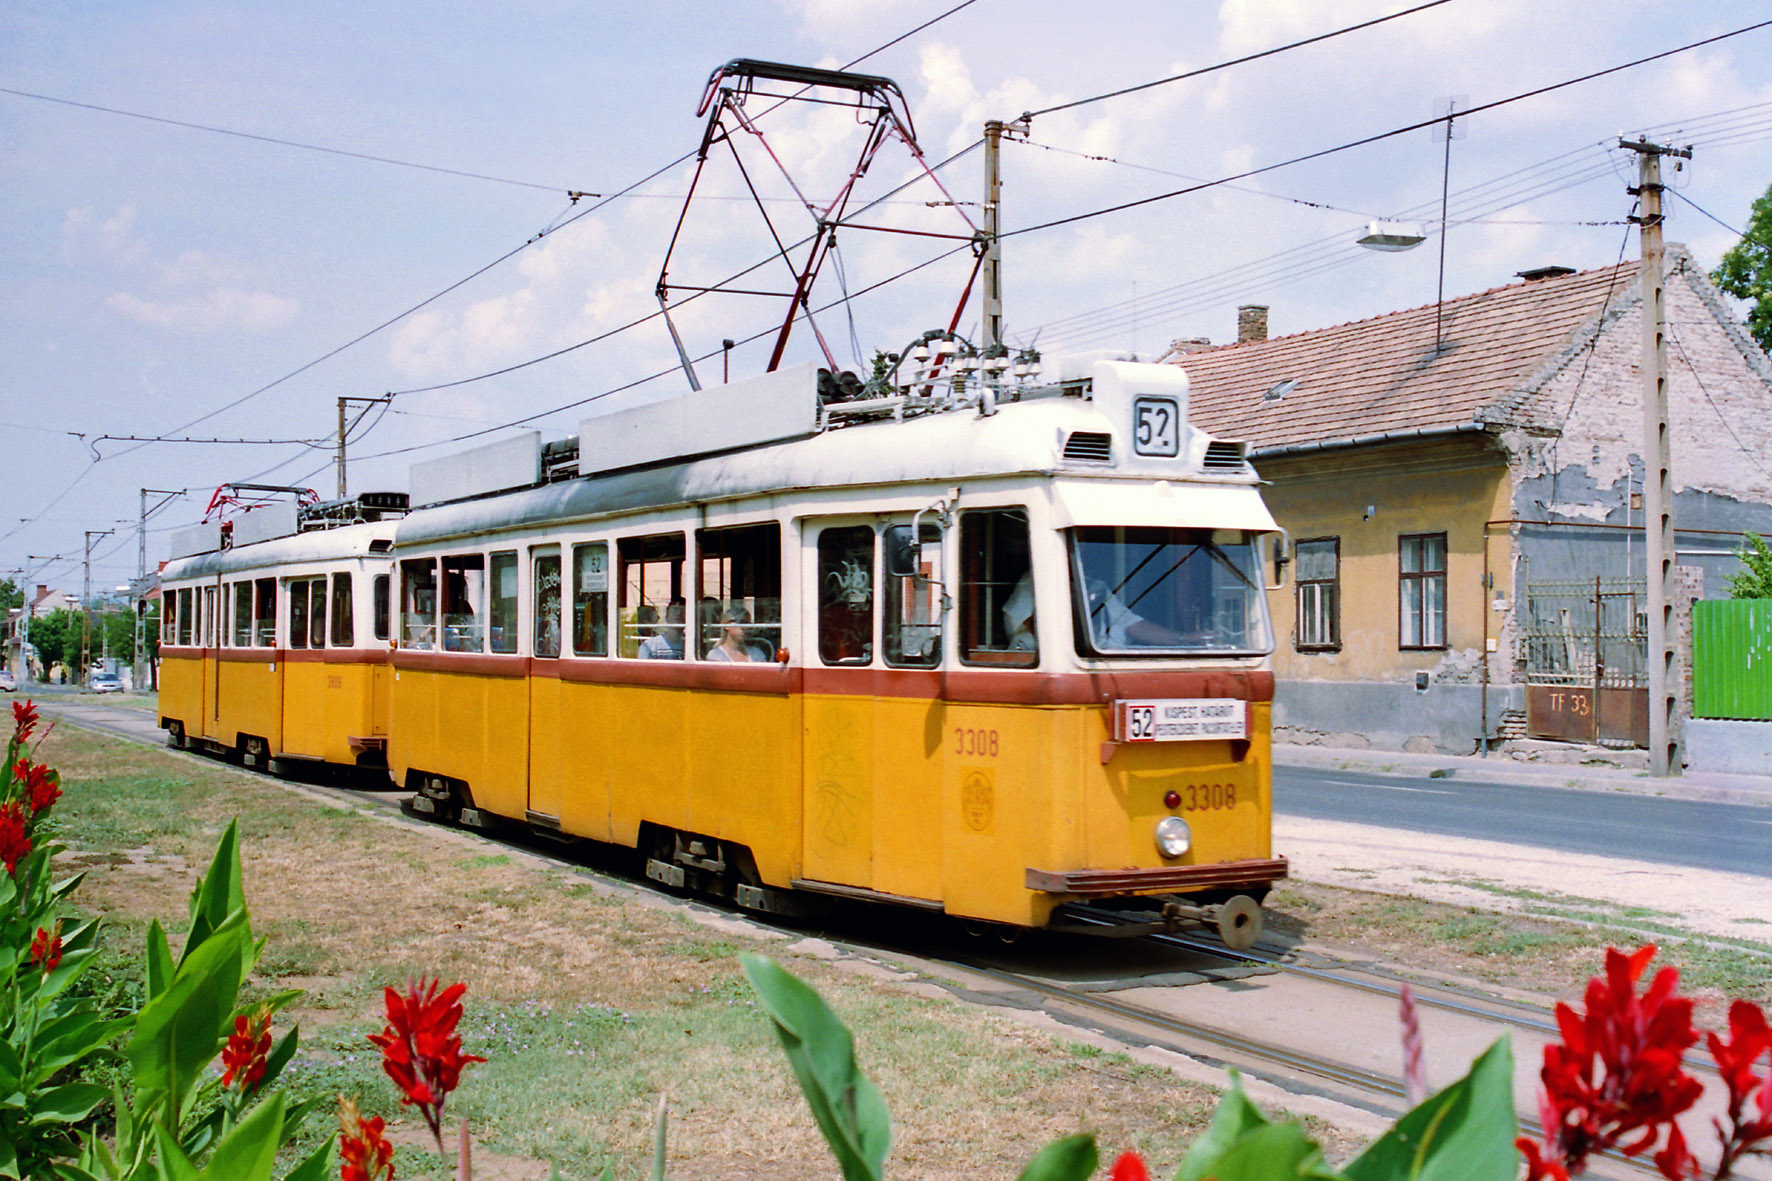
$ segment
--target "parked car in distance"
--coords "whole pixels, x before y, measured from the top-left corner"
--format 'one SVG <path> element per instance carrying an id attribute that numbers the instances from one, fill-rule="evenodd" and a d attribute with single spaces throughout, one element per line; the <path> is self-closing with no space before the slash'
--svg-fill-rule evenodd
<path id="1" fill-rule="evenodd" d="M 0 691 L 8 692 L 12 692 L 16 691 L 17 686 L 14 674 L 7 670 L 0 669 Z"/>
<path id="2" fill-rule="evenodd" d="M 122 692 L 123 686 L 120 678 L 116 673 L 102 672 L 96 672 L 90 676 L 87 687 L 89 691 L 97 693 Z"/>

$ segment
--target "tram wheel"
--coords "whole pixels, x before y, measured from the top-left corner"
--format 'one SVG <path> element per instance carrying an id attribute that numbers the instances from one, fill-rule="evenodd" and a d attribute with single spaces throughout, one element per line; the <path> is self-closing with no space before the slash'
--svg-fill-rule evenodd
<path id="1" fill-rule="evenodd" d="M 263 767 L 267 759 L 268 749 L 266 741 L 261 737 L 250 735 L 245 738 L 243 745 L 243 760 L 248 766 Z"/>
<path id="2" fill-rule="evenodd" d="M 186 747 L 185 732 L 181 721 L 172 720 L 167 723 L 167 745 L 175 749 L 182 749 Z"/>

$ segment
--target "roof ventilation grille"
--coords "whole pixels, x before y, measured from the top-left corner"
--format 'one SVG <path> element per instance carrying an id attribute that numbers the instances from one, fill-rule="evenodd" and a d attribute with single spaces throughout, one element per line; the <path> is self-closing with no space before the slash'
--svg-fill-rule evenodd
<path id="1" fill-rule="evenodd" d="M 1105 432 L 1074 431 L 1067 437 L 1063 452 L 1063 458 L 1068 461 L 1107 463 L 1112 460 L 1111 435 Z"/>
<path id="2" fill-rule="evenodd" d="M 391 552 L 394 544 L 392 538 L 375 538 L 370 541 L 368 548 L 369 552 L 375 554 L 383 554 Z"/>
<path id="3" fill-rule="evenodd" d="M 1204 468 L 1222 470 L 1240 470 L 1247 465 L 1247 444 L 1242 441 L 1212 441 L 1207 444 L 1203 462 Z"/>

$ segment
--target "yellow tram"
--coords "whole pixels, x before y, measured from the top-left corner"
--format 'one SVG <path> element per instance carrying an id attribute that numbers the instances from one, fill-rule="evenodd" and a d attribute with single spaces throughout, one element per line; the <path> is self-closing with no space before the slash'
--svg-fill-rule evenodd
<path id="1" fill-rule="evenodd" d="M 1256 902 L 1288 867 L 1271 849 L 1271 642 L 1263 545 L 1279 536 L 1241 444 L 1214 439 L 1188 424 L 1186 378 L 1180 368 L 1079 358 L 1044 384 L 905 359 L 902 380 L 840 383 L 810 364 L 583 422 L 578 438 L 544 446 L 536 433 L 414 470 L 411 512 L 396 530 L 390 771 L 422 811 L 476 825 L 501 819 L 641 850 L 649 876 L 771 911 L 819 894 L 934 910 L 975 921 L 1036 928 L 1069 922 L 1066 904 L 1113 904 L 1159 927 L 1203 918 L 1240 946 L 1260 927 Z M 230 742 L 243 723 L 196 732 Z M 190 572 L 225 589 L 225 570 Z"/>
<path id="2" fill-rule="evenodd" d="M 241 758 L 248 764 L 282 771 L 297 763 L 350 767 L 385 765 L 390 698 L 391 585 L 394 520 L 405 505 L 403 494 L 372 494 L 358 499 L 303 507 L 289 502 L 183 532 L 173 540 L 175 556 L 161 572 L 162 618 L 159 714 L 170 744 Z"/>

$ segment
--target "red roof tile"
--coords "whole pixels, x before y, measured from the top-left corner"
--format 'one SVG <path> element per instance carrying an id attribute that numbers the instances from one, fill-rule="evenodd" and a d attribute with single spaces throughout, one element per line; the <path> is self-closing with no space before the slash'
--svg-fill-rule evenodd
<path id="1" fill-rule="evenodd" d="M 1313 331 L 1191 353 L 1177 359 L 1190 376 L 1190 418 L 1213 435 L 1247 441 L 1256 448 L 1328 442 L 1401 431 L 1440 429 L 1474 423 L 1482 409 L 1510 401 L 1544 363 L 1569 346 L 1603 308 L 1634 297 L 1637 263 L 1632 263 L 1506 286 L 1444 302 L 1442 345 L 1436 352 L 1436 304 Z M 1296 380 L 1297 386 L 1275 401 L 1264 397 L 1277 383 Z"/>

